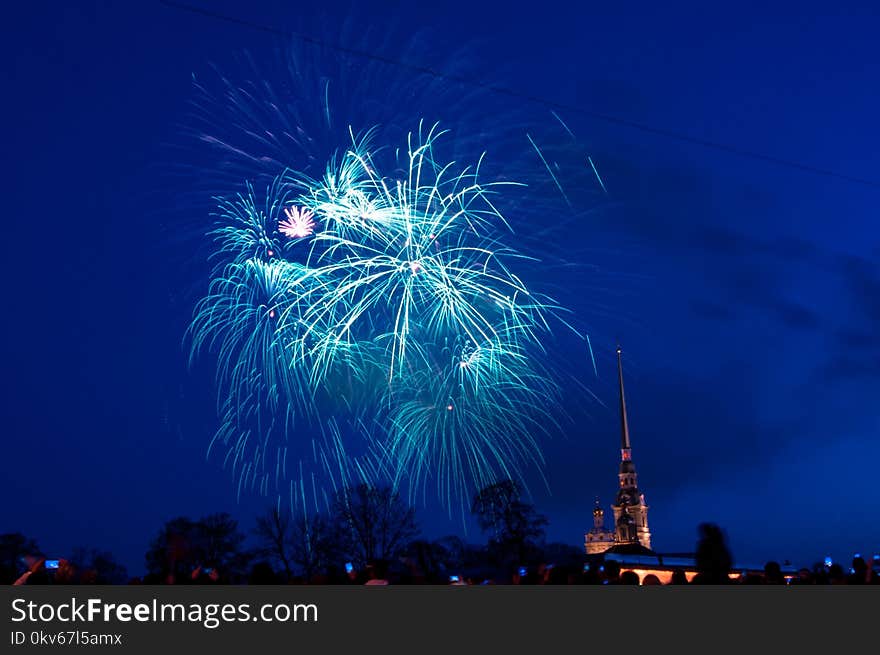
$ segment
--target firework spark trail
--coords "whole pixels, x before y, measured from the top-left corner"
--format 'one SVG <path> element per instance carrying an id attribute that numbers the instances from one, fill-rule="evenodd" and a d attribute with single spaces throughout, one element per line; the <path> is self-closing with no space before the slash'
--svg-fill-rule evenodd
<path id="1" fill-rule="evenodd" d="M 550 112 L 553 116 L 562 126 L 568 134 L 572 139 L 576 139 L 575 135 L 568 126 L 563 120 L 555 111 L 551 110 Z"/>
<path id="2" fill-rule="evenodd" d="M 594 354 L 589 334 L 585 334 L 589 354 L 595 377 L 598 377 L 598 371 Z"/>
<path id="3" fill-rule="evenodd" d="M 551 168 L 540 149 L 530 135 L 526 134 L 527 138 L 540 158 L 559 191 L 570 208 L 572 206 L 570 201 L 559 181 L 557 177 L 553 172 Z"/>
<path id="4" fill-rule="evenodd" d="M 587 158 L 592 170 L 596 177 L 604 193 L 607 195 L 607 190 L 603 181 L 590 155 Z"/>

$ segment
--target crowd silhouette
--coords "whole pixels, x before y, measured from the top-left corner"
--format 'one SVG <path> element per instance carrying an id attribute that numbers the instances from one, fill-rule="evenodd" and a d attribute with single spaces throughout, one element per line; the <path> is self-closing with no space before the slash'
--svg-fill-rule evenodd
<path id="1" fill-rule="evenodd" d="M 594 568 L 586 565 L 582 568 L 543 562 L 534 567 L 519 567 L 506 575 L 495 570 L 465 575 L 453 574 L 442 576 L 427 574 L 407 557 L 394 562 L 372 561 L 359 568 L 352 567 L 350 571 L 317 574 L 309 578 L 299 575 L 286 577 L 264 561 L 255 562 L 245 576 L 230 576 L 212 567 L 198 567 L 187 575 L 170 574 L 165 576 L 150 574 L 128 578 L 124 581 L 103 578 L 96 569 L 81 569 L 67 560 L 61 559 L 54 562 L 39 555 L 29 555 L 21 558 L 24 571 L 13 577 L 5 570 L 1 584 L 24 585 L 51 585 L 121 584 L 140 585 L 193 585 L 226 584 L 271 585 L 289 584 L 350 585 L 609 585 L 649 586 L 676 585 L 857 585 L 880 584 L 880 567 L 870 567 L 862 557 L 854 557 L 848 572 L 839 564 L 823 565 L 800 569 L 794 574 L 784 575 L 776 561 L 767 562 L 763 571 L 721 576 L 719 568 L 698 569 L 689 581 L 684 568 L 672 569 L 669 581 L 664 583 L 654 572 L 642 575 L 614 560 L 608 560 Z"/>

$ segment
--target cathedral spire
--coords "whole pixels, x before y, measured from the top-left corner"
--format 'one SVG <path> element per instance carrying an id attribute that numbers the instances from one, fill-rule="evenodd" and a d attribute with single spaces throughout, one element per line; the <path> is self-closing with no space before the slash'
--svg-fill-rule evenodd
<path id="1" fill-rule="evenodd" d="M 616 546 L 639 546 L 650 551 L 651 545 L 651 535 L 648 525 L 647 515 L 649 508 L 645 501 L 644 495 L 639 488 L 636 468 L 631 455 L 631 448 L 622 369 L 622 348 L 618 345 L 616 350 L 617 354 L 621 435 L 621 457 L 618 476 L 618 488 L 612 509 L 614 513 L 614 531 L 606 531 L 604 527 L 604 513 L 597 499 L 593 511 L 594 527 L 585 534 L 585 551 L 587 555 L 605 552 Z"/>
<path id="2" fill-rule="evenodd" d="M 621 455 L 623 460 L 629 460 L 631 455 L 630 449 L 631 449 L 626 408 L 623 378 L 622 371 L 622 356 L 621 358 L 622 349 L 618 344 L 617 350 L 618 366 L 619 388 L 620 413 L 621 419 Z"/>

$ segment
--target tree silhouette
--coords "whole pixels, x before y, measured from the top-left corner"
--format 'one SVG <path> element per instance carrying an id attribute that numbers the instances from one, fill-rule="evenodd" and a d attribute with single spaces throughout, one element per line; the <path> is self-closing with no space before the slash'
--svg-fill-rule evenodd
<path id="1" fill-rule="evenodd" d="M 178 517 L 165 523 L 157 536 L 152 542 L 145 556 L 147 572 L 165 578 L 170 575 L 189 575 L 195 567 L 198 556 L 196 550 L 198 540 L 196 522 L 186 517 Z"/>
<path id="2" fill-rule="evenodd" d="M 256 526 L 254 532 L 260 544 L 257 554 L 268 559 L 274 564 L 280 568 L 285 580 L 289 580 L 292 576 L 291 561 L 292 557 L 291 552 L 292 547 L 291 522 L 288 514 L 281 512 L 277 506 L 270 509 L 263 515 L 257 518 Z"/>
<path id="3" fill-rule="evenodd" d="M 319 514 L 308 516 L 302 514 L 294 516 L 281 512 L 278 508 L 272 508 L 259 518 L 254 531 L 261 545 L 255 553 L 269 560 L 279 568 L 286 580 L 290 580 L 295 572 L 301 573 L 308 581 L 317 575 L 324 574 L 343 567 L 336 560 L 343 558 L 338 536 L 332 528 L 330 520 L 326 516 Z"/>
<path id="4" fill-rule="evenodd" d="M 146 555 L 147 570 L 152 574 L 166 578 L 172 574 L 178 583 L 190 580 L 192 576 L 209 568 L 215 569 L 221 580 L 228 582 L 239 580 L 244 576 L 251 554 L 241 550 L 245 536 L 239 531 L 237 522 L 224 512 L 205 516 L 197 521 L 184 517 L 178 517 L 167 522 L 153 541 Z"/>
<path id="5" fill-rule="evenodd" d="M 203 517 L 198 523 L 199 535 L 202 539 L 201 545 L 204 555 L 201 563 L 218 569 L 225 578 L 237 578 L 243 576 L 247 569 L 252 555 L 241 548 L 246 536 L 238 530 L 238 523 L 227 513 L 216 513 Z"/>
<path id="6" fill-rule="evenodd" d="M 543 539 L 548 521 L 546 517 L 537 513 L 533 505 L 526 503 L 521 499 L 522 488 L 515 480 L 505 480 L 485 487 L 475 494 L 472 506 L 472 512 L 477 518 L 482 531 L 491 533 L 489 546 L 496 554 L 501 563 L 525 563 L 537 549 L 537 543 Z"/>
<path id="7" fill-rule="evenodd" d="M 453 560 L 453 554 L 439 541 L 430 541 L 422 539 L 418 539 L 406 545 L 405 555 L 410 566 L 423 576 L 425 582 L 435 584 L 444 582 L 444 577 L 451 570 L 458 569 L 458 562 Z"/>
<path id="8" fill-rule="evenodd" d="M 77 571 L 80 582 L 84 583 L 110 585 L 124 584 L 128 578 L 126 568 L 117 562 L 112 554 L 106 551 L 80 547 L 74 549 L 69 561 Z"/>
<path id="9" fill-rule="evenodd" d="M 341 568 L 340 560 L 344 557 L 344 551 L 337 532 L 333 528 L 330 521 L 326 516 L 319 514 L 308 516 L 302 514 L 294 517 L 292 521 L 291 539 L 292 551 L 292 561 L 299 569 L 307 580 L 312 580 L 314 576 L 329 573 Z"/>
<path id="10" fill-rule="evenodd" d="M 398 557 L 403 551 L 406 545 L 420 533 L 415 520 L 415 510 L 400 499 L 398 493 L 387 487 L 378 488 L 366 483 L 346 488 L 337 493 L 333 505 L 333 524 L 335 541 L 348 559 L 359 565 L 377 561 L 389 561 Z"/>

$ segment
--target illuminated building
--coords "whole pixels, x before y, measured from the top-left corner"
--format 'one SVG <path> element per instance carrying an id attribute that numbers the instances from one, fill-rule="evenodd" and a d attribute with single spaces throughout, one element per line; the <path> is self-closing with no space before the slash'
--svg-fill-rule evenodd
<path id="1" fill-rule="evenodd" d="M 588 555 L 598 554 L 606 551 L 615 544 L 615 533 L 607 530 L 604 524 L 604 511 L 601 507 L 597 497 L 593 513 L 593 517 L 594 525 L 592 529 L 585 533 L 585 550 Z"/>
<path id="2" fill-rule="evenodd" d="M 621 459 L 618 476 L 619 482 L 617 494 L 612 508 L 614 515 L 614 532 L 606 530 L 604 524 L 604 513 L 597 499 L 593 514 L 594 527 L 585 534 L 585 552 L 589 555 L 599 554 L 623 546 L 640 546 L 639 551 L 651 553 L 651 535 L 647 521 L 648 508 L 643 493 L 638 487 L 637 473 L 632 457 L 622 371 L 621 348 L 617 348 L 621 429 Z"/>

